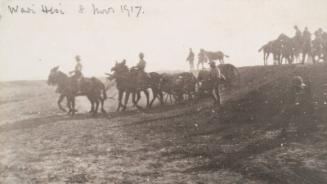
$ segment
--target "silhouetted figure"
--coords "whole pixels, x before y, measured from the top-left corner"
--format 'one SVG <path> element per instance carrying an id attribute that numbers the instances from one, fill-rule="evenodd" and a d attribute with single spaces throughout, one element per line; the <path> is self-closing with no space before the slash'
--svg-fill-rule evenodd
<path id="1" fill-rule="evenodd" d="M 188 55 L 186 60 L 189 62 L 191 72 L 193 69 L 194 71 L 194 54 L 192 50 L 192 48 L 190 48 L 189 51 L 189 55 Z"/>
<path id="2" fill-rule="evenodd" d="M 302 65 L 305 61 L 306 55 L 309 55 L 311 52 L 311 34 L 308 29 L 306 26 L 303 32 L 303 43 L 302 58 Z"/>

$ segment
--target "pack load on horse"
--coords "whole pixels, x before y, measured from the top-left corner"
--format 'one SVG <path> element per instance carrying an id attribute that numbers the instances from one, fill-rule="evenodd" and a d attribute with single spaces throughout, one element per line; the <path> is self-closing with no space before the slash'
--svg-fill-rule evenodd
<path id="1" fill-rule="evenodd" d="M 48 82 L 47 80 L 48 85 L 53 85 L 57 86 L 57 91 L 60 95 L 57 102 L 58 106 L 61 110 L 66 112 L 66 109 L 61 106 L 61 102 L 62 102 L 66 96 L 67 101 L 67 106 L 69 110 L 68 112 L 74 115 L 76 111 L 75 108 L 75 96 L 86 96 L 91 104 L 91 108 L 90 113 L 96 115 L 98 111 L 99 105 L 100 103 L 102 113 L 105 113 L 104 106 L 104 102 L 107 97 L 106 92 L 105 86 L 100 80 L 93 77 L 91 78 L 84 78 L 80 80 L 80 84 L 77 84 L 76 76 L 69 76 L 62 72 L 58 70 L 60 66 L 58 66 L 51 69 L 48 78 Z"/>

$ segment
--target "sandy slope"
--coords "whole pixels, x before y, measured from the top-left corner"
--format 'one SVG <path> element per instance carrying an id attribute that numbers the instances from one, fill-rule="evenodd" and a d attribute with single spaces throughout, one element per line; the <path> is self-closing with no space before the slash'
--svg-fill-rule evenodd
<path id="1" fill-rule="evenodd" d="M 246 67 L 241 69 L 242 83 L 240 90 L 224 95 L 224 106 L 220 110 L 211 107 L 209 100 L 167 107 L 159 107 L 147 112 L 110 113 L 109 115 L 92 118 L 86 113 L 89 107 L 87 101 L 82 98 L 78 99 L 79 114 L 72 118 L 59 112 L 56 106 L 57 94 L 43 82 L 0 83 L 0 183 L 170 183 L 301 183 L 327 183 L 327 109 L 323 103 L 323 84 L 327 83 L 327 66 L 322 64 L 314 66 L 294 66 Z M 291 77 L 300 74 L 312 85 L 313 101 L 318 104 L 311 106 L 295 106 L 287 102 L 288 87 Z M 106 110 L 114 111 L 115 102 L 107 100 Z M 116 92 L 110 91 L 108 96 L 114 96 Z"/>

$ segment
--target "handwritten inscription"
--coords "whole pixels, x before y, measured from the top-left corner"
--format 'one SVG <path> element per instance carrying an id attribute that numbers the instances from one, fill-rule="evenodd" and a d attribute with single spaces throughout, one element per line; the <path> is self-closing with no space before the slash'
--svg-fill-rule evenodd
<path id="1" fill-rule="evenodd" d="M 78 7 L 72 10 L 70 8 L 69 11 L 71 13 L 81 14 L 100 15 L 117 15 L 119 14 L 124 15 L 128 17 L 135 17 L 137 18 L 144 14 L 144 10 L 142 6 L 140 5 L 129 5 L 109 6 L 97 5 L 93 3 L 91 4 L 86 5 L 80 4 L 76 6 Z M 48 5 L 44 4 L 38 5 L 32 4 L 28 6 L 18 5 L 8 5 L 8 10 L 9 14 L 14 15 L 36 14 L 53 15 L 65 15 L 67 11 L 63 7 L 60 2 L 58 5 Z"/>

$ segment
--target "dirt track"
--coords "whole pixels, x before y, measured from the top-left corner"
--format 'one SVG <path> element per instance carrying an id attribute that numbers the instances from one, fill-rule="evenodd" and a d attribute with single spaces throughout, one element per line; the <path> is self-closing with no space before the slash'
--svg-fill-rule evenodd
<path id="1" fill-rule="evenodd" d="M 241 90 L 229 95 L 224 95 L 225 102 L 223 108 L 219 110 L 210 107 L 210 102 L 206 100 L 196 103 L 165 107 L 158 107 L 146 113 L 132 112 L 119 114 L 113 113 L 92 119 L 86 112 L 89 107 L 86 100 L 79 98 L 78 107 L 81 113 L 72 118 L 59 112 L 56 106 L 54 89 L 47 87 L 44 82 L 25 82 L 0 84 L 0 146 L 0 183 L 168 183 L 282 183 L 320 183 L 327 183 L 327 109 L 323 103 L 323 84 L 327 83 L 327 66 L 322 64 L 317 66 L 249 67 L 241 69 L 242 85 Z M 301 74 L 307 81 L 311 81 L 314 102 L 319 102 L 311 108 L 305 107 L 297 107 L 287 103 L 287 88 L 290 77 Z M 106 109 L 113 110 L 116 104 L 108 100 Z"/>

